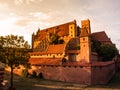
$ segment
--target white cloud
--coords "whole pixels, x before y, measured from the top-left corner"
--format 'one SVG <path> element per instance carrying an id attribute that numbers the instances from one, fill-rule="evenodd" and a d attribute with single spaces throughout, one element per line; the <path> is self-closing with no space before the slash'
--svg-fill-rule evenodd
<path id="1" fill-rule="evenodd" d="M 42 20 L 46 20 L 50 18 L 51 17 L 47 14 L 40 12 L 33 12 L 35 13 L 31 12 L 32 13 L 28 14 L 34 18 L 36 18 Z"/>
<path id="2" fill-rule="evenodd" d="M 40 2 L 44 0 L 14 0 L 14 3 L 17 5 L 25 4 L 29 4 L 34 2 L 38 2 L 39 1 Z"/>

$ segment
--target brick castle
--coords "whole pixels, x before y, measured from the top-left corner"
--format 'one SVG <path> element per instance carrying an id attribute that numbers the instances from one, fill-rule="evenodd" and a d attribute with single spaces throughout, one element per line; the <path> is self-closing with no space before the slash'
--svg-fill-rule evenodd
<path id="1" fill-rule="evenodd" d="M 108 82 L 114 74 L 115 72 L 115 66 L 114 61 L 102 62 L 98 62 L 98 54 L 94 52 L 91 51 L 91 40 L 94 39 L 98 40 L 99 41 L 103 44 L 107 43 L 108 44 L 113 44 L 104 31 L 93 33 L 91 33 L 90 20 L 88 19 L 86 20 L 81 21 L 81 27 L 77 25 L 76 20 L 67 23 L 52 27 L 42 30 L 38 29 L 37 33 L 35 35 L 33 32 L 32 37 L 32 48 L 33 52 L 30 53 L 30 57 L 29 62 L 31 63 L 32 67 L 31 71 L 36 71 L 38 75 L 39 74 L 42 74 L 45 79 L 48 79 L 61 81 L 79 83 L 92 85 L 90 84 L 104 84 Z M 58 43 L 56 44 L 52 43 L 52 45 L 50 42 L 52 37 L 55 36 L 56 34 L 58 38 L 59 36 L 59 40 L 62 40 L 62 43 Z"/>

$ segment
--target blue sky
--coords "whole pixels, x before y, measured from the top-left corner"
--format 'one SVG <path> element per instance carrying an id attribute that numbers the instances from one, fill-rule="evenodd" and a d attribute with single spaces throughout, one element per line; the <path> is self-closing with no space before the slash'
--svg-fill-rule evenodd
<path id="1" fill-rule="evenodd" d="M 91 24 L 91 28 L 92 32 L 105 31 L 106 31 L 107 34 L 111 39 L 117 46 L 120 51 L 120 4 L 120 0 L 0 0 L 0 35 L 5 35 L 12 34 L 19 35 L 23 35 L 28 42 L 31 43 L 31 35 L 32 33 L 37 31 L 38 27 L 41 29 L 64 23 L 71 21 L 72 21 L 75 19 L 77 20 L 77 24 L 80 25 L 81 20 L 90 18 Z"/>

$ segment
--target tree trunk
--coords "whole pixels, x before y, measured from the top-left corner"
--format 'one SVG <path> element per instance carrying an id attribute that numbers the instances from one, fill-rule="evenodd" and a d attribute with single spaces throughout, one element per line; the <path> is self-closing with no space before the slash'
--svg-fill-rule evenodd
<path id="1" fill-rule="evenodd" d="M 13 67 L 11 65 L 11 73 L 10 84 L 10 90 L 12 90 L 13 86 Z"/>

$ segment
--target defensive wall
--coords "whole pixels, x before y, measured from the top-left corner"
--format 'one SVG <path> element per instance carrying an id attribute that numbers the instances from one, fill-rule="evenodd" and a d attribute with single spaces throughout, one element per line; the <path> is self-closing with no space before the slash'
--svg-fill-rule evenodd
<path id="1" fill-rule="evenodd" d="M 91 85 L 102 84 L 107 84 L 114 74 L 115 74 L 116 70 L 120 69 L 120 63 L 118 60 L 117 62 L 113 60 L 113 61 L 102 62 L 86 63 L 73 63 L 75 62 L 64 63 L 60 65 L 32 65 L 32 69 L 29 70 L 29 73 L 32 73 L 34 70 L 38 76 L 41 72 L 43 77 L 45 79 L 60 81 L 67 82 L 69 82 L 83 84 Z M 14 70 L 14 74 L 15 73 L 19 75 L 21 75 L 22 70 L 23 68 L 24 70 L 23 66 L 22 69 L 17 69 Z M 10 69 L 8 69 L 6 70 L 10 71 Z"/>
<path id="2" fill-rule="evenodd" d="M 115 73 L 115 65 L 114 61 L 109 61 L 107 62 L 102 62 L 86 63 L 66 63 L 62 65 L 56 66 L 58 65 L 46 65 L 48 66 L 44 65 L 40 66 L 39 65 L 35 66 L 33 66 L 32 70 L 37 72 L 37 74 L 38 74 L 42 73 L 43 77 L 43 78 L 53 80 L 68 82 L 77 83 L 90 85 L 101 84 L 107 84 L 112 77 Z"/>

